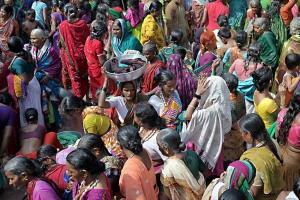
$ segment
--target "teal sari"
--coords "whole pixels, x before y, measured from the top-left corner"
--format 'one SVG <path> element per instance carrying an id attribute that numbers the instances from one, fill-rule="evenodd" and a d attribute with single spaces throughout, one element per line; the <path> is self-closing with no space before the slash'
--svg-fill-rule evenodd
<path id="1" fill-rule="evenodd" d="M 142 52 L 142 46 L 138 39 L 132 35 L 128 33 L 126 23 L 124 19 L 118 19 L 115 21 L 119 21 L 120 22 L 122 31 L 122 35 L 120 39 L 115 36 L 113 36 L 112 41 L 112 45 L 115 56 L 118 56 L 123 55 L 126 50 L 135 50 L 141 52 Z"/>

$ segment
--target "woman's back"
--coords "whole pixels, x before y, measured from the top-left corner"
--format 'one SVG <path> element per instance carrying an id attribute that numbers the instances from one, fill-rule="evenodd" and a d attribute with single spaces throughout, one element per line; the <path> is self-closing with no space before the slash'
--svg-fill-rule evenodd
<path id="1" fill-rule="evenodd" d="M 28 154 L 33 152 L 37 150 L 42 145 L 44 137 L 47 131 L 46 127 L 36 124 L 30 124 L 24 127 L 19 130 L 19 134 L 21 146 L 20 152 L 24 154 Z"/>

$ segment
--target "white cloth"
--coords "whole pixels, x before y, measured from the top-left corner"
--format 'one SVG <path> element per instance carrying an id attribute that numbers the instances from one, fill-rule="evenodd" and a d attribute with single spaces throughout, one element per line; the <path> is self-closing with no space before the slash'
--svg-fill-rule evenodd
<path id="1" fill-rule="evenodd" d="M 26 97 L 18 100 L 19 105 L 20 109 L 20 123 L 21 127 L 24 127 L 28 125 L 28 124 L 25 117 L 25 111 L 29 108 L 34 108 L 37 110 L 38 114 L 38 124 L 40 125 L 44 125 L 44 117 L 42 112 L 41 103 L 41 90 L 40 85 L 38 81 L 35 76 L 34 76 L 32 80 L 30 81 L 28 85 L 26 85 L 27 95 Z"/>
<path id="2" fill-rule="evenodd" d="M 204 162 L 208 164 L 209 169 L 214 169 L 222 149 L 222 145 L 224 141 L 224 134 L 228 133 L 231 129 L 232 124 L 230 102 L 230 93 L 225 82 L 221 77 L 216 76 L 212 76 L 207 79 L 209 82 L 209 86 L 206 92 L 202 96 L 199 104 L 192 116 L 191 120 L 188 125 L 186 132 L 181 134 L 183 143 L 191 142 L 195 144 L 197 153 L 202 152 L 201 158 Z"/>
<path id="3" fill-rule="evenodd" d="M 109 103 L 111 108 L 115 107 L 118 115 L 118 117 L 121 123 L 124 123 L 124 120 L 128 112 L 128 110 L 125 104 L 124 99 L 122 96 L 116 96 L 118 97 L 114 97 L 108 100 Z"/>
<path id="4" fill-rule="evenodd" d="M 156 141 L 157 134 L 156 134 L 153 136 L 148 140 L 142 144 L 145 149 L 150 153 L 152 160 L 158 160 L 163 159 L 161 160 L 165 161 L 169 158 L 165 156 L 164 156 L 159 149 L 158 145 Z"/>
<path id="5" fill-rule="evenodd" d="M 299 200 L 293 191 L 289 193 L 289 195 L 284 199 L 289 200 Z"/>
<path id="6" fill-rule="evenodd" d="M 159 116 L 163 111 L 164 109 L 164 105 L 162 100 L 156 95 L 152 95 L 148 101 L 148 103 L 150 103 L 155 109 Z"/>
<path id="7" fill-rule="evenodd" d="M 217 49 L 218 49 L 224 45 L 224 44 L 221 39 L 221 38 L 218 37 L 218 35 L 219 29 L 216 29 L 212 32 L 215 34 L 217 41 Z"/>

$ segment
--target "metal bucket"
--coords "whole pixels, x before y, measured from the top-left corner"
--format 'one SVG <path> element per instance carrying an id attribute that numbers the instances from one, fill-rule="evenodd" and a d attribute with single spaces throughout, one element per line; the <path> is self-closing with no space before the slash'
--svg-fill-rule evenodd
<path id="1" fill-rule="evenodd" d="M 125 73 L 119 73 L 121 74 L 116 73 L 112 73 L 110 62 L 110 60 L 106 61 L 103 65 L 107 68 L 106 69 L 107 76 L 116 81 L 121 82 L 125 82 L 135 80 L 140 77 L 142 76 L 146 69 L 147 64 L 147 60 L 144 56 L 138 55 L 122 55 L 117 57 L 119 66 L 122 60 L 133 59 L 139 58 L 146 62 L 145 63 L 141 68 L 140 68 L 134 71 Z"/>

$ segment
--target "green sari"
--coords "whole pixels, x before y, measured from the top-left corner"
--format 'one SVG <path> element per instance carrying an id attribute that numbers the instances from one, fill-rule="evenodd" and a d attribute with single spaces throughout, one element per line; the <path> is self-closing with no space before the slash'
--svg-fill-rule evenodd
<path id="1" fill-rule="evenodd" d="M 276 68 L 277 67 L 278 57 L 277 42 L 277 41 L 274 34 L 268 30 L 261 35 L 257 41 L 260 45 L 262 50 L 261 54 L 261 58 L 262 62 L 268 65 L 272 66 L 272 68 Z"/>

